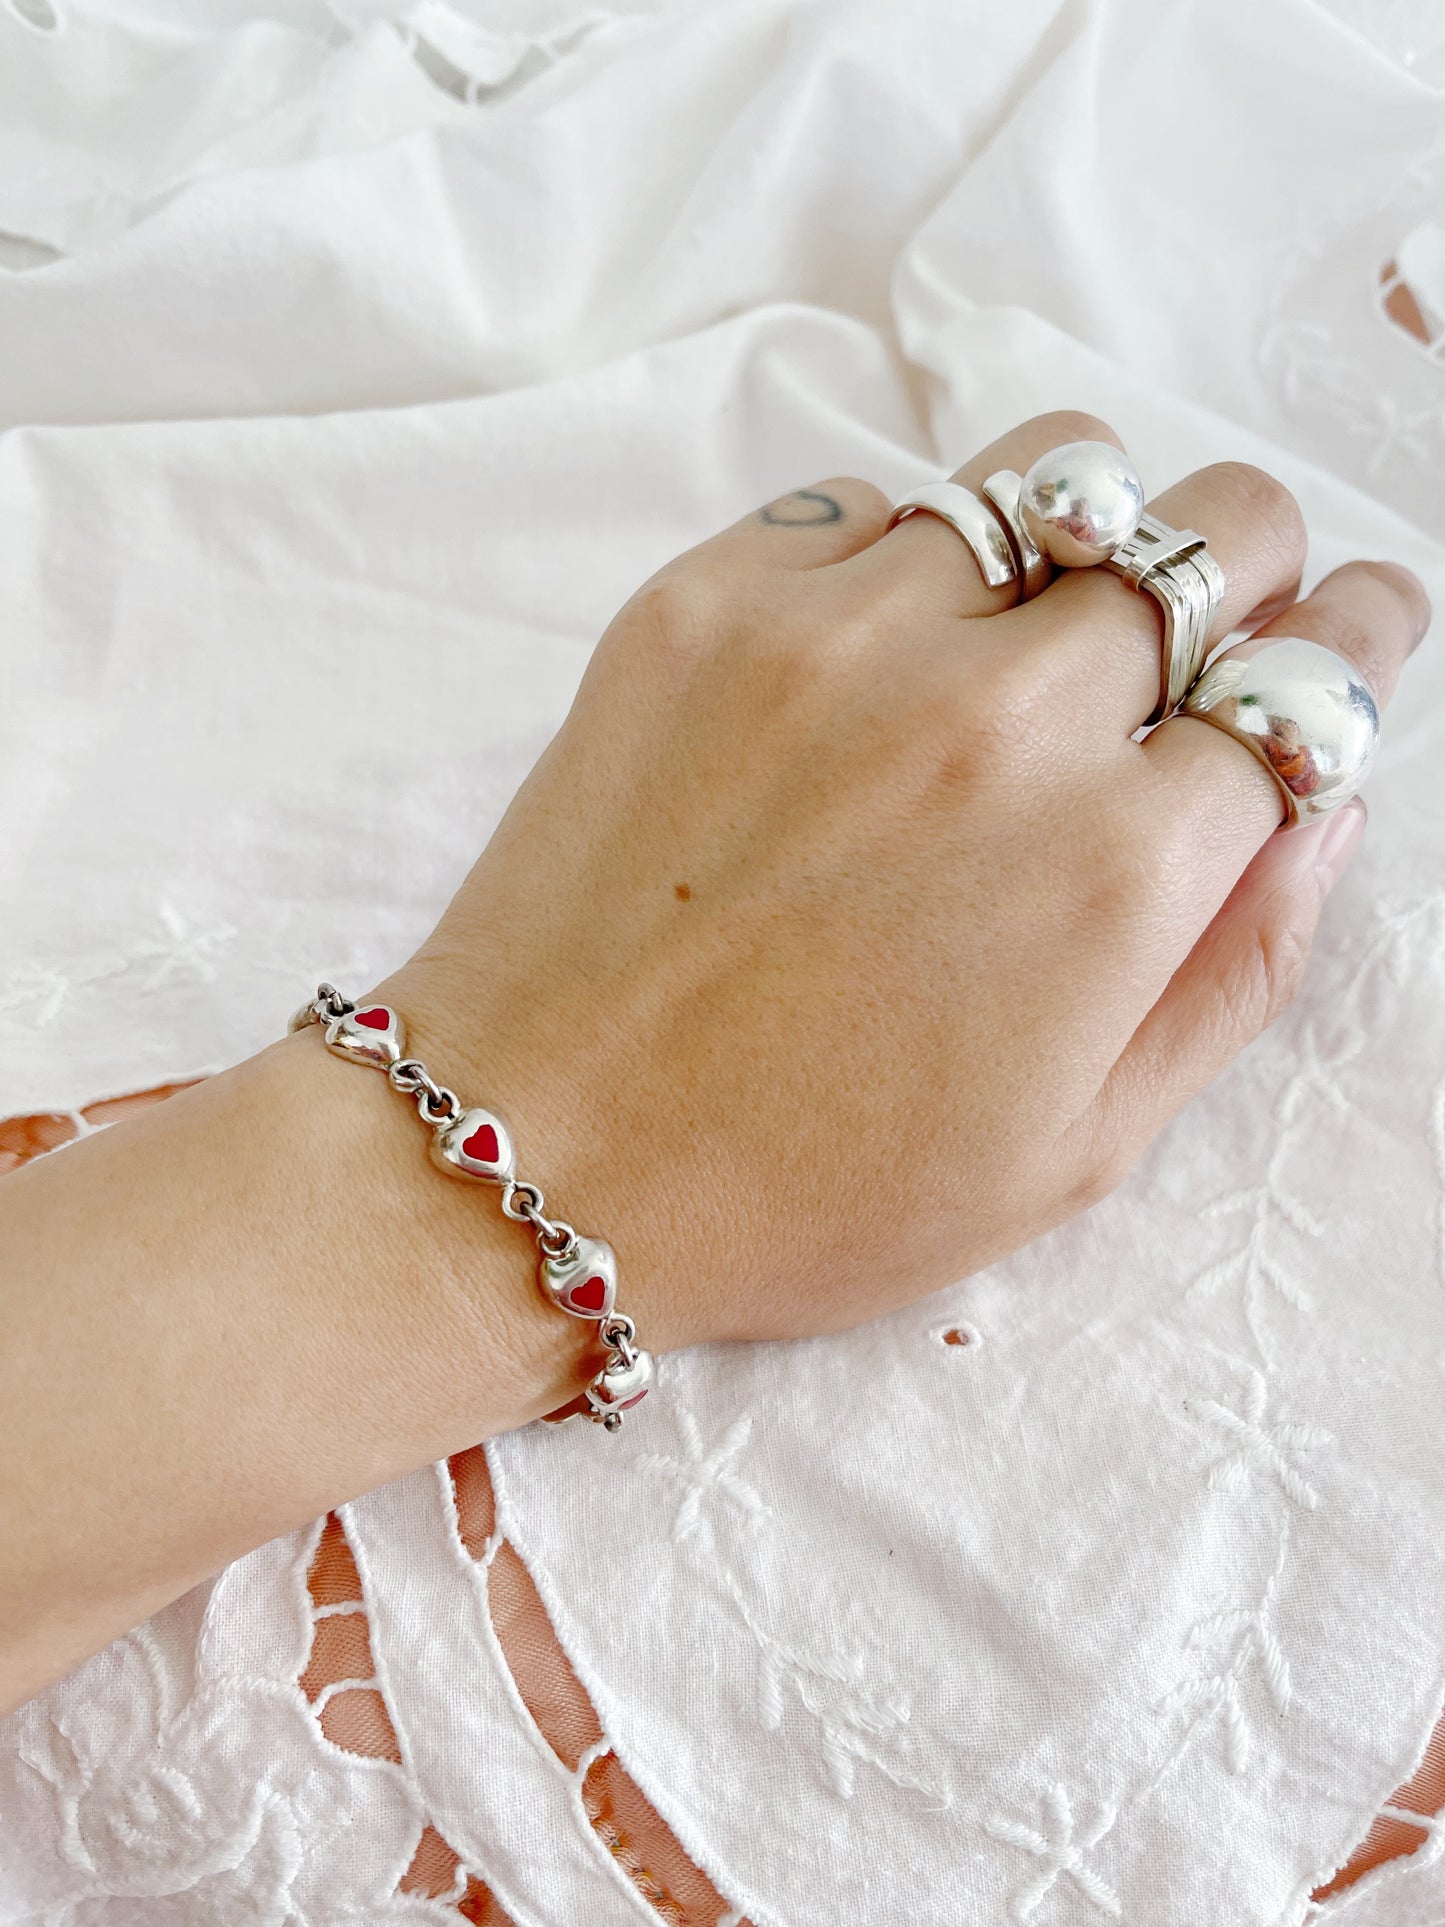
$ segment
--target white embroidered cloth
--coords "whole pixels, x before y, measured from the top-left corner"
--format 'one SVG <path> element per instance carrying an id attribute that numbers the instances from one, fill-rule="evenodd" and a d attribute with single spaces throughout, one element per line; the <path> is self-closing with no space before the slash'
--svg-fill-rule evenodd
<path id="1" fill-rule="evenodd" d="M 1313 526 L 1312 576 L 1357 552 L 1411 562 L 1445 601 L 1445 34 L 1430 6 L 1344 7 L 1379 43 L 1303 0 L 988 5 L 940 0 L 723 0 L 722 4 L 188 7 L 8 0 L 0 16 L 0 380 L 0 1115 L 61 1108 L 216 1067 L 264 1044 L 317 975 L 373 981 L 422 936 L 565 708 L 594 637 L 661 560 L 774 494 L 843 471 L 900 491 L 1045 406 L 1084 405 L 1113 420 L 1154 489 L 1208 459 L 1255 458 L 1295 488 Z M 1181 1120 L 1118 1197 L 1010 1262 L 859 1334 L 802 1345 L 706 1349 L 669 1361 L 667 1395 L 614 1441 L 533 1427 L 489 1447 L 500 1533 L 525 1559 L 617 1754 L 729 1905 L 760 1927 L 847 1920 L 1155 1927 L 1434 1927 L 1445 1914 L 1445 1831 L 1333 1901 L 1309 1901 L 1419 1759 L 1445 1688 L 1445 840 L 1441 801 L 1445 660 L 1427 645 L 1410 668 L 1385 736 L 1366 851 L 1333 902 L 1299 1007 Z M 401 1765 L 331 1746 L 300 1695 L 314 1532 L 258 1550 L 0 1727 L 0 1920 L 35 1927 L 456 1922 L 455 1901 L 397 1889 L 428 1822 L 521 1927 L 658 1921 L 584 1819 L 577 1779 L 539 1739 L 489 1628 L 486 1567 L 462 1549 L 447 1481 L 429 1468 L 346 1509 Z"/>

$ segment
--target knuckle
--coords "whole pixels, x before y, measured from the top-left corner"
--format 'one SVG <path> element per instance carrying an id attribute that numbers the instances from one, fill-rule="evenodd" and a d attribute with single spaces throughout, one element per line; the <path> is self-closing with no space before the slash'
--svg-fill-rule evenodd
<path id="1" fill-rule="evenodd" d="M 886 647 L 891 654 L 913 653 L 920 638 L 934 634 L 940 626 L 957 619 L 947 571 L 887 567 L 872 570 L 860 581 L 850 579 L 828 587 L 837 589 L 828 599 L 830 628 L 842 642 L 863 647 Z"/>
<path id="2" fill-rule="evenodd" d="M 646 646 L 691 655 L 701 653 L 722 628 L 726 599 L 721 585 L 702 568 L 669 565 L 642 585 L 628 601 L 618 619 L 628 631 L 641 638 Z"/>
<path id="3" fill-rule="evenodd" d="M 1121 1127 L 1111 1123 L 1107 1128 L 1100 1126 L 1095 1129 L 1092 1141 L 1069 1193 L 1068 1203 L 1071 1213 L 1090 1210 L 1114 1193 L 1128 1177 L 1135 1162 L 1134 1152 Z"/>
<path id="4" fill-rule="evenodd" d="M 1204 505 L 1203 519 L 1207 520 L 1209 505 L 1215 503 L 1253 530 L 1281 572 L 1298 572 L 1305 559 L 1308 538 L 1303 514 L 1293 494 L 1279 479 L 1257 465 L 1232 461 L 1215 464 L 1199 472 L 1193 481 Z"/>
<path id="5" fill-rule="evenodd" d="M 1369 583 L 1372 589 L 1383 590 L 1398 611 L 1403 613 L 1408 630 L 1415 639 L 1423 635 L 1431 620 L 1432 606 L 1428 592 L 1418 576 L 1402 565 L 1387 560 L 1358 560 L 1345 565 L 1335 573 L 1332 581 L 1347 588 L 1354 584 Z"/>
<path id="6" fill-rule="evenodd" d="M 1056 694 L 1030 651 L 1002 650 L 972 662 L 969 676 L 954 673 L 940 691 L 928 690 L 925 700 L 935 703 L 953 748 L 951 762 L 960 769 L 972 763 L 981 774 L 1002 769 L 1019 776 L 1039 758 L 1041 741 L 1052 746 L 1057 734 L 1052 717 Z"/>
<path id="7" fill-rule="evenodd" d="M 674 696 L 690 683 L 702 666 L 718 654 L 741 619 L 739 590 L 686 561 L 668 565 L 636 590 L 608 626 L 595 651 L 588 675 L 641 700 L 649 707 L 653 699 Z"/>
<path id="8" fill-rule="evenodd" d="M 1277 1020 L 1293 1002 L 1302 981 L 1309 952 L 1307 936 L 1291 921 L 1280 923 L 1263 923 L 1256 925 L 1233 970 L 1227 973 L 1220 985 L 1220 995 L 1230 1030 L 1245 1040 L 1260 1033 Z"/>
<path id="9" fill-rule="evenodd" d="M 892 512 L 892 502 L 880 487 L 864 479 L 853 476 L 838 476 L 824 479 L 811 485 L 808 492 L 836 500 L 848 518 L 867 524 L 877 523 L 880 531 Z"/>
<path id="10" fill-rule="evenodd" d="M 1170 874 L 1136 820 L 1110 805 L 1107 799 L 1091 798 L 1081 854 L 1074 866 L 1081 914 L 1096 942 L 1107 944 L 1119 970 L 1131 970 L 1155 943 L 1158 930 L 1167 924 L 1169 903 L 1176 893 Z"/>
<path id="11" fill-rule="evenodd" d="M 1056 714 L 1059 704 L 1058 666 L 1054 652 L 1046 646 L 1021 646 L 1017 636 L 1001 633 L 985 639 L 970 663 L 974 674 L 957 680 L 970 702 L 984 714 L 994 710 L 1008 726 L 1018 722 L 1036 723 L 1044 710 Z"/>
<path id="12" fill-rule="evenodd" d="M 1047 412 L 1024 423 L 1018 433 L 1031 442 L 1037 439 L 1042 449 L 1047 449 L 1076 441 L 1102 441 L 1122 447 L 1119 435 L 1109 423 L 1085 411 L 1067 409 Z"/>

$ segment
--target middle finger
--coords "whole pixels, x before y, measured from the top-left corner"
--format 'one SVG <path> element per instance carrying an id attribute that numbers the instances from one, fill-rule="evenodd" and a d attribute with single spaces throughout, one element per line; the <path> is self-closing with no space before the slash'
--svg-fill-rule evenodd
<path id="1" fill-rule="evenodd" d="M 1150 593 L 1132 588 L 1105 567 L 1066 570 L 1034 601 L 1000 619 L 1019 628 L 1019 643 L 1048 648 L 1060 696 L 1085 727 L 1136 732 L 1155 708 L 1159 691 L 1164 612 Z M 1299 507 L 1285 486 L 1263 471 L 1246 464 L 1222 463 L 1193 473 L 1150 504 L 1150 512 L 1171 527 L 1193 529 L 1207 538 L 1208 551 L 1222 570 L 1226 588 L 1208 635 L 1211 647 L 1238 626 L 1258 624 L 1291 604 L 1297 592 L 1306 555 L 1306 533 Z"/>

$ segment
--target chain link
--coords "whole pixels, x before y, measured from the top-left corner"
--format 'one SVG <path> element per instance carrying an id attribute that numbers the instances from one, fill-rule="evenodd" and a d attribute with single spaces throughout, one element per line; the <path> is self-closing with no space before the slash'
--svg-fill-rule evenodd
<path id="1" fill-rule="evenodd" d="M 582 1242 L 572 1224 L 547 1217 L 541 1188 L 525 1180 L 509 1179 L 502 1185 L 501 1208 L 508 1219 L 528 1225 L 543 1258 L 560 1264 L 571 1260 Z M 466 1109 L 456 1092 L 437 1082 L 421 1059 L 400 1057 L 384 1071 L 391 1086 L 399 1094 L 414 1100 L 420 1118 L 433 1130 L 440 1131 L 457 1122 Z M 611 1372 L 619 1363 L 627 1369 L 646 1356 L 635 1343 L 636 1331 L 633 1319 L 613 1309 L 599 1324 L 599 1337 L 610 1356 L 604 1372 Z M 324 1027 L 355 1012 L 359 1006 L 344 997 L 333 984 L 321 982 L 310 1005 L 302 1008 L 292 1020 L 292 1028 L 314 1022 Z M 621 1412 L 594 1409 L 592 1414 L 611 1433 L 621 1424 Z M 603 1381 L 600 1373 L 588 1393 Z"/>
<path id="2" fill-rule="evenodd" d="M 387 1075 L 392 1087 L 401 1094 L 414 1097 L 419 1115 L 430 1127 L 439 1129 L 456 1121 L 464 1109 L 458 1095 L 447 1087 L 438 1084 L 421 1061 L 416 1059 L 401 1059 L 387 1068 Z"/>
<path id="3" fill-rule="evenodd" d="M 502 1207 L 504 1214 L 516 1222 L 525 1222 L 533 1231 L 538 1245 L 544 1256 L 557 1261 L 569 1258 L 579 1242 L 575 1229 L 564 1221 L 553 1221 L 544 1214 L 544 1198 L 539 1188 L 529 1182 L 518 1180 L 510 1182 L 503 1190 Z"/>
<path id="4" fill-rule="evenodd" d="M 504 1215 L 516 1222 L 533 1223 L 541 1213 L 544 1205 L 543 1195 L 537 1187 L 525 1181 L 517 1180 L 504 1187 L 501 1205 Z"/>
<path id="5" fill-rule="evenodd" d="M 637 1356 L 637 1348 L 635 1344 L 636 1329 L 634 1321 L 626 1314 L 614 1312 L 599 1328 L 599 1336 L 604 1346 L 619 1356 L 625 1365 L 632 1366 Z"/>

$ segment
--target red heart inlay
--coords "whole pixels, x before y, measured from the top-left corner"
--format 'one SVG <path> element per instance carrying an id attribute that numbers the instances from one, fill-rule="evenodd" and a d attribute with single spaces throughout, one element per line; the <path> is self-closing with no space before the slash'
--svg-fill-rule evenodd
<path id="1" fill-rule="evenodd" d="M 648 1388 L 645 1388 L 632 1397 L 621 1402 L 612 1409 L 620 1411 L 627 1409 L 637 1404 L 646 1397 Z"/>
<path id="2" fill-rule="evenodd" d="M 594 1274 L 568 1292 L 569 1302 L 580 1309 L 600 1315 L 607 1302 L 607 1282 L 603 1277 Z"/>
<path id="3" fill-rule="evenodd" d="M 355 1012 L 355 1022 L 359 1025 L 371 1030 L 382 1031 L 390 1027 L 391 1013 L 383 1006 Z"/>
<path id="4" fill-rule="evenodd" d="M 492 1125 L 482 1125 L 462 1142 L 462 1150 L 465 1155 L 477 1161 L 492 1164 L 498 1162 L 500 1149 L 497 1133 Z"/>

